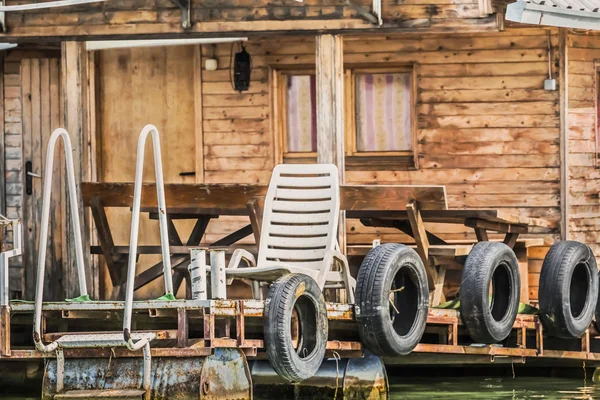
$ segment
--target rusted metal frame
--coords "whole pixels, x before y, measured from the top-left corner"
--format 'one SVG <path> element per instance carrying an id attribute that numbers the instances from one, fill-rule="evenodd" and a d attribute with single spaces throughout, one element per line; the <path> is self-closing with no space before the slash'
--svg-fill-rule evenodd
<path id="1" fill-rule="evenodd" d="M 189 321 L 186 309 L 181 308 L 177 308 L 177 320 L 178 324 L 177 333 L 177 347 L 184 348 L 188 346 L 189 332 Z"/>
<path id="2" fill-rule="evenodd" d="M 155 340 L 171 340 L 176 339 L 178 334 L 176 330 L 161 330 L 159 331 L 139 331 L 143 333 L 146 332 L 151 332 L 156 334 Z M 51 341 L 57 340 L 62 337 L 71 334 L 68 332 L 54 332 L 50 333 L 45 333 L 42 338 L 46 341 Z M 97 332 L 85 332 L 91 334 L 102 334 L 107 332 L 95 331 Z"/>
<path id="3" fill-rule="evenodd" d="M 590 334 L 589 329 L 585 331 L 585 332 L 581 339 L 581 344 L 582 352 L 583 352 L 589 355 L 591 353 L 590 344 Z"/>
<path id="4" fill-rule="evenodd" d="M 535 322 L 536 342 L 536 349 L 537 353 L 540 357 L 544 355 L 544 344 L 543 331 L 543 327 L 540 320 L 536 318 Z"/>
<path id="5" fill-rule="evenodd" d="M 80 349 L 64 349 L 65 358 L 101 358 L 108 359 L 111 357 L 126 358 L 139 358 L 141 351 L 131 351 L 126 348 L 116 348 L 112 349 L 104 348 L 84 348 Z M 177 347 L 167 348 L 152 348 L 151 353 L 152 357 L 192 357 L 207 356 L 212 353 L 211 348 L 198 347 L 176 348 Z M 29 359 L 52 358 L 56 357 L 54 353 L 45 353 L 34 350 L 13 350 L 12 354 L 10 358 L 15 360 L 22 359 Z"/>
<path id="6" fill-rule="evenodd" d="M 242 302 L 236 302 L 236 332 L 237 346 L 241 348 L 245 347 L 245 323 L 244 308 Z"/>
<path id="7" fill-rule="evenodd" d="M 0 356 L 11 356 L 11 347 L 10 343 L 11 339 L 10 332 L 11 327 L 10 322 L 10 306 L 1 306 L 0 309 Z"/>
<path id="8" fill-rule="evenodd" d="M 215 339 L 215 315 L 211 311 L 211 307 L 206 307 L 203 309 L 204 321 L 204 346 L 209 348 L 213 347 L 213 343 Z"/>
<path id="9" fill-rule="evenodd" d="M 492 357 L 498 356 L 521 357 L 536 357 L 536 350 L 532 349 L 511 348 L 490 346 L 478 347 L 455 345 L 446 345 L 419 343 L 413 351 L 417 353 L 436 353 L 453 354 L 476 355 L 488 355 Z"/>
<path id="10" fill-rule="evenodd" d="M 126 265 L 127 257 L 122 254 L 116 254 L 114 250 L 115 246 L 106 214 L 105 209 L 100 198 L 94 197 L 91 201 L 90 207 L 95 224 L 99 241 L 107 266 L 112 285 L 115 286 L 123 284 L 123 266 Z"/>

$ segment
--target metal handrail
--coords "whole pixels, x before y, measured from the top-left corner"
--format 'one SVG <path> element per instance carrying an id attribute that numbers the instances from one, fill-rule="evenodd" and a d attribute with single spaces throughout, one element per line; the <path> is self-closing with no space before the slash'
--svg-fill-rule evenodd
<path id="1" fill-rule="evenodd" d="M 72 154 L 73 150 L 68 132 L 62 128 L 58 128 L 52 134 L 47 145 L 42 209 L 42 218 L 38 254 L 38 263 L 34 317 L 34 342 L 37 349 L 44 352 L 49 352 L 54 350 L 58 347 L 58 343 L 54 342 L 46 346 L 42 343 L 41 332 L 41 321 L 46 255 L 48 236 L 48 228 L 52 187 L 53 170 L 55 147 L 59 136 L 63 139 L 71 214 L 71 218 L 74 237 L 80 296 L 88 296 L 85 272 L 82 241 L 74 169 Z"/>
<path id="2" fill-rule="evenodd" d="M 20 220 L 8 220 L 10 225 L 13 227 L 13 249 L 0 253 L 0 306 L 9 306 L 9 259 L 12 257 L 18 256 L 22 254 L 22 226 Z"/>
<path id="3" fill-rule="evenodd" d="M 173 297 L 173 290 L 167 221 L 163 174 L 160 142 L 158 129 L 154 125 L 148 124 L 142 129 L 138 140 L 136 168 L 130 239 L 126 293 L 123 327 L 123 335 L 128 348 L 136 351 L 145 345 L 144 339 L 134 343 L 131 337 L 131 326 L 136 265 L 140 211 L 145 145 L 148 134 L 151 134 L 154 153 L 154 160 L 158 206 L 158 214 L 160 230 L 163 268 L 165 287 L 165 297 Z"/>

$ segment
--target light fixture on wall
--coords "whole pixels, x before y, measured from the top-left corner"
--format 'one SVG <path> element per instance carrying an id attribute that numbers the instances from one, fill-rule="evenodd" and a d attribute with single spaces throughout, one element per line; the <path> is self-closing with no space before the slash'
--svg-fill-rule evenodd
<path id="1" fill-rule="evenodd" d="M 243 44 L 239 44 L 241 50 L 233 56 L 230 57 L 230 78 L 231 80 L 233 89 L 240 92 L 248 90 L 251 82 L 251 57 Z M 232 43 L 231 54 L 233 53 L 233 45 Z M 233 67 L 231 64 L 233 60 Z"/>

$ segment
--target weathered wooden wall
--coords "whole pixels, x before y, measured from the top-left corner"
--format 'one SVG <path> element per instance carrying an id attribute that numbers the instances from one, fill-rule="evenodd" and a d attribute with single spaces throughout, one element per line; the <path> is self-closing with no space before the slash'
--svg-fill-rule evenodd
<path id="1" fill-rule="evenodd" d="M 45 10 L 7 13 L 8 36 L 23 37 L 47 36 L 55 39 L 59 36 L 141 34 L 182 32 L 180 10 L 169 0 L 125 0 Z M 306 0 L 301 3 L 283 0 L 268 1 L 264 0 L 220 0 L 202 1 L 192 1 L 191 20 L 193 24 L 190 32 L 217 33 L 228 31 L 239 32 L 277 30 L 281 31 L 343 29 L 374 29 L 373 25 L 360 17 L 355 9 L 342 0 L 333 0 L 324 3 L 316 0 Z M 497 29 L 496 17 L 484 15 L 480 12 L 478 0 L 401 0 L 383 0 L 384 28 L 411 30 L 436 30 L 441 31 L 459 29 L 471 31 Z M 367 11 L 371 9 L 371 0 L 356 0 L 352 2 Z M 20 0 L 8 0 L 7 5 L 20 3 Z"/>
<path id="2" fill-rule="evenodd" d="M 600 256 L 600 205 L 599 201 L 600 185 L 600 172 L 597 157 L 599 150 L 597 146 L 598 101 L 597 78 L 600 55 L 600 35 L 570 33 L 568 37 L 568 79 L 569 83 L 568 100 L 569 192 L 569 239 L 583 241 L 591 246 L 596 256 Z"/>
<path id="3" fill-rule="evenodd" d="M 97 58 L 99 116 L 98 114 L 99 181 L 134 182 L 136 164 L 136 148 L 140 132 L 146 124 L 154 124 L 160 132 L 164 178 L 167 183 L 194 183 L 194 176 L 180 176 L 180 173 L 195 172 L 195 109 L 193 46 L 179 46 L 115 50 L 99 52 Z M 129 242 L 131 215 L 130 209 L 107 209 L 107 216 L 113 231 L 115 244 L 126 246 Z M 139 245 L 160 243 L 157 220 L 150 221 L 145 213 L 140 222 Z M 147 140 L 144 168 L 144 181 L 154 182 L 153 150 L 150 136 Z M 138 294 L 144 298 L 156 298 L 163 294 L 162 280 L 158 280 Z M 141 255 L 138 267 L 140 271 L 161 260 L 160 256 Z M 187 221 L 175 221 L 184 241 L 192 227 Z M 112 289 L 108 274 L 104 274 L 104 294 L 109 297 Z"/>
<path id="4" fill-rule="evenodd" d="M 345 64 L 379 66 L 416 63 L 418 67 L 418 131 L 419 170 L 348 170 L 345 179 L 350 183 L 446 184 L 449 196 L 449 206 L 453 208 L 500 208 L 523 215 L 547 218 L 557 227 L 560 219 L 559 200 L 559 93 L 542 89 L 548 73 L 547 31 L 539 29 L 465 36 L 345 37 Z M 247 48 L 253 57 L 252 85 L 249 92 L 237 95 L 231 88 L 228 72 L 230 45 L 205 46 L 202 53 L 206 57 L 215 54 L 219 63 L 218 71 L 202 71 L 206 182 L 268 183 L 271 170 L 278 157 L 269 93 L 269 69 L 286 66 L 314 65 L 314 41 L 310 38 L 250 41 Z M 349 244 L 366 244 L 378 237 L 386 241 L 409 240 L 392 229 L 365 229 L 358 221 L 348 221 Z M 473 239 L 473 235 L 464 226 L 438 225 L 430 228 L 450 240 Z M 553 74 L 557 74 L 557 38 L 553 32 L 554 56 L 552 62 Z M 214 225 L 208 234 L 219 235 L 218 225 Z"/>

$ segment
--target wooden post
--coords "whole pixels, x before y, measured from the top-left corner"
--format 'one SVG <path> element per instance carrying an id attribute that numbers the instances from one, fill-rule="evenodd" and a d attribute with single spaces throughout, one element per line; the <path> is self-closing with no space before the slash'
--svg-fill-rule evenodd
<path id="1" fill-rule="evenodd" d="M 0 140 L 0 177 L 2 177 L 2 182 L 0 185 L 0 214 L 6 215 L 6 189 L 5 160 L 5 148 L 4 137 Z M 0 54 L 0 75 L 3 79 L 0 79 L 0 132 L 2 132 L 4 136 L 5 128 L 5 123 L 4 86 L 4 54 Z M 0 233 L 0 249 L 2 248 L 3 238 L 1 237 L 2 233 Z"/>
<path id="2" fill-rule="evenodd" d="M 344 107 L 343 41 L 341 36 L 328 34 L 318 36 L 316 42 L 316 71 L 317 93 L 317 158 L 319 163 L 333 163 L 339 168 L 341 184 L 344 184 L 344 117 L 343 113 Z"/>
<path id="3" fill-rule="evenodd" d="M 339 35 L 326 34 L 317 36 L 316 41 L 317 124 L 317 163 L 332 163 L 336 165 L 339 171 L 340 183 L 344 185 L 345 179 L 344 154 L 344 81 L 343 58 L 343 38 Z M 345 216 L 342 211 L 340 218 L 339 227 L 339 239 L 341 251 L 345 253 L 346 243 L 345 224 Z"/>
<path id="4" fill-rule="evenodd" d="M 80 182 L 92 180 L 93 156 L 90 151 L 93 138 L 90 135 L 90 127 L 88 123 L 89 102 L 87 97 L 89 91 L 88 78 L 88 57 L 85 47 L 85 43 L 69 41 L 61 44 L 61 96 L 63 125 L 70 135 L 72 143 L 75 172 L 75 178 L 78 190 L 78 198 L 81 198 L 80 187 Z M 72 297 L 79 295 L 75 250 L 73 243 L 73 235 L 68 197 L 65 193 L 66 206 L 64 259 L 63 274 L 63 283 L 65 290 L 65 296 Z M 91 271 L 88 257 L 85 258 L 87 275 L 88 291 L 93 298 L 97 298 L 99 291 L 99 275 L 97 270 Z M 89 212 L 84 212 L 83 205 L 80 201 L 79 206 L 80 219 L 82 224 L 83 247 L 85 251 L 89 249 L 89 232 L 83 227 L 90 226 Z"/>
<path id="5" fill-rule="evenodd" d="M 560 236 L 562 240 L 568 240 L 569 236 L 569 220 L 568 216 L 569 210 L 569 169 L 568 162 L 569 158 L 568 137 L 569 132 L 568 123 L 568 45 L 567 40 L 568 32 L 566 28 L 559 28 L 559 51 L 560 57 L 559 86 L 560 108 L 560 138 L 559 142 L 560 148 L 560 201 L 561 213 Z"/>

